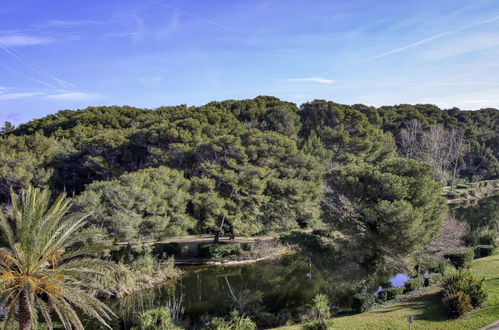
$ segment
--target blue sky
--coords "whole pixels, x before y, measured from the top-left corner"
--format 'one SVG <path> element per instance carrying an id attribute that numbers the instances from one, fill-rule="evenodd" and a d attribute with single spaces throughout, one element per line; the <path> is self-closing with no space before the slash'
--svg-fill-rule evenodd
<path id="1" fill-rule="evenodd" d="M 151 108 L 177 104 L 200 105 L 215 100 L 252 98 L 258 95 L 272 95 L 298 104 L 318 98 L 349 104 L 362 103 L 374 106 L 405 103 L 432 103 L 446 108 L 456 106 L 465 109 L 478 109 L 484 107 L 499 107 L 499 2 L 495 0 L 422 0 L 414 1 L 308 0 L 217 0 L 84 0 L 0 0 L 0 122 L 9 121 L 18 124 L 59 110 L 84 108 L 90 105 L 128 105 Z"/>

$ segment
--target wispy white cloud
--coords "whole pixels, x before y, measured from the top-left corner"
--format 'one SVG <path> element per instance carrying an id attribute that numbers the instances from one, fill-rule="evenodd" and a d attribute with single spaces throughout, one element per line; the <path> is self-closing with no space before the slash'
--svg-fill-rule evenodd
<path id="1" fill-rule="evenodd" d="M 99 99 L 100 95 L 99 94 L 80 92 L 63 92 L 65 93 L 50 94 L 46 96 L 47 98 L 56 100 L 73 101 L 92 101 L 98 99 Z"/>
<path id="2" fill-rule="evenodd" d="M 149 0 L 149 2 L 175 11 L 184 15 L 189 16 L 203 22 L 223 29 L 230 32 L 234 32 L 231 28 L 227 26 L 211 20 L 207 18 L 194 14 L 166 4 L 162 2 L 154 0 Z"/>
<path id="3" fill-rule="evenodd" d="M 85 25 L 97 24 L 101 24 L 103 22 L 92 20 L 61 20 L 53 19 L 55 20 L 50 20 L 41 24 L 40 26 L 43 27 L 71 27 Z"/>
<path id="4" fill-rule="evenodd" d="M 427 102 L 432 103 L 444 108 L 450 108 L 456 106 L 458 106 L 463 109 L 478 109 L 488 107 L 499 108 L 499 88 L 491 88 L 493 89 L 488 89 L 466 93 L 462 93 L 449 95 L 445 95 L 441 97 L 434 97 L 426 100 Z"/>
<path id="5" fill-rule="evenodd" d="M 480 35 L 475 35 L 456 41 L 441 46 L 424 54 L 430 58 L 444 58 L 468 53 L 472 52 L 481 51 L 491 47 L 498 46 L 499 44 L 499 35 L 495 34 L 478 34 Z"/>
<path id="6" fill-rule="evenodd" d="M 478 26 L 494 22 L 499 20 L 499 16 L 495 16 L 495 17 L 470 24 L 465 25 L 455 29 L 450 30 L 440 33 L 434 35 L 404 46 L 396 48 L 386 52 L 367 58 L 369 60 L 376 59 L 388 56 L 405 50 L 410 49 L 429 42 L 443 37 L 448 36 L 467 29 Z"/>
<path id="7" fill-rule="evenodd" d="M 320 77 L 305 77 L 303 78 L 292 78 L 284 79 L 285 81 L 292 82 L 311 82 L 327 84 L 332 84 L 336 81 Z"/>
<path id="8" fill-rule="evenodd" d="M 12 47 L 13 46 L 26 46 L 46 44 L 53 42 L 54 40 L 53 38 L 45 36 L 39 36 L 26 34 L 16 33 L 10 33 L 8 34 L 0 32 L 0 46 Z"/>
<path id="9" fill-rule="evenodd" d="M 0 46 L 2 49 L 14 58 L 30 68 L 32 70 L 48 79 L 53 81 L 63 88 L 75 88 L 77 87 L 73 84 L 50 74 L 40 67 L 31 61 L 25 56 L 13 47 L 4 46 Z"/>
<path id="10" fill-rule="evenodd" d="M 41 95 L 44 93 L 38 92 L 34 92 L 14 93 L 4 93 L 0 92 L 0 100 L 12 100 L 17 99 L 28 98 Z"/>
<path id="11" fill-rule="evenodd" d="M 155 83 L 156 83 L 160 82 L 163 78 L 163 76 L 154 76 L 150 77 L 143 77 L 139 78 L 139 81 L 144 84 Z"/>

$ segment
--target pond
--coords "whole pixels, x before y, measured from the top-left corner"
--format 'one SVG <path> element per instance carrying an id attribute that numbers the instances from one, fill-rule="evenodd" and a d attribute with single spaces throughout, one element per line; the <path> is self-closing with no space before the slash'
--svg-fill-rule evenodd
<path id="1" fill-rule="evenodd" d="M 141 311 L 178 302 L 185 308 L 184 317 L 192 324 L 200 323 L 208 315 L 224 315 L 236 308 L 248 315 L 263 311 L 272 313 L 276 315 L 295 312 L 305 305 L 310 304 L 316 293 L 327 293 L 331 299 L 331 303 L 339 308 L 348 308 L 356 291 L 354 284 L 362 278 L 364 272 L 357 268 L 353 273 L 338 271 L 327 271 L 316 268 L 311 260 L 298 254 L 284 256 L 278 259 L 243 265 L 199 267 L 194 266 L 184 267 L 185 275 L 174 283 L 168 283 L 150 290 L 143 291 L 112 302 L 111 306 L 121 318 L 118 327 L 128 328 Z M 394 286 L 401 286 L 409 277 L 390 270 L 379 272 L 367 289 L 374 294 L 389 282 Z"/>
<path id="2" fill-rule="evenodd" d="M 329 261 L 329 266 L 322 265 L 324 258 L 312 260 L 298 253 L 279 258 L 245 265 L 199 267 L 195 266 L 184 267 L 185 273 L 181 279 L 110 302 L 110 304 L 120 319 L 112 324 L 114 329 L 128 329 L 141 312 L 149 309 L 181 302 L 184 309 L 183 318 L 188 320 L 192 328 L 201 323 L 207 315 L 223 315 L 236 308 L 248 314 L 264 311 L 278 315 L 299 311 L 304 305 L 309 304 L 317 293 L 324 293 L 328 295 L 332 304 L 340 308 L 349 308 L 353 296 L 358 290 L 357 284 L 363 283 L 369 293 L 376 294 L 383 286 L 402 286 L 409 277 L 392 269 L 385 269 L 380 271 L 366 282 L 367 272 L 353 261 L 331 266 L 334 262 Z M 484 199 L 473 205 L 460 205 L 449 210 L 458 220 L 467 222 L 471 228 L 467 238 L 470 242 L 479 242 L 488 229 L 497 231 L 499 210 L 499 196 L 493 196 Z M 87 323 L 87 328 L 98 328 L 93 324 Z"/>

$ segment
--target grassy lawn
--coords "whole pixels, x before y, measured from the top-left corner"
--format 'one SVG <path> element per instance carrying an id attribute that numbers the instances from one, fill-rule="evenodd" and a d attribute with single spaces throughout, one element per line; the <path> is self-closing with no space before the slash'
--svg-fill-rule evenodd
<path id="1" fill-rule="evenodd" d="M 333 318 L 333 327 L 340 329 L 408 329 L 407 316 L 410 315 L 414 316 L 414 322 L 411 329 L 478 329 L 493 322 L 499 318 L 499 255 L 475 260 L 473 264 L 473 269 L 478 276 L 485 277 L 485 287 L 488 294 L 487 302 L 485 307 L 479 310 L 473 312 L 463 318 L 457 319 L 449 319 L 443 314 L 438 295 L 439 288 L 433 288 L 423 293 L 419 296 L 403 302 L 395 303 L 386 307 L 365 313 L 345 316 L 341 316 Z M 301 329 L 300 325 L 281 328 L 283 329 Z"/>

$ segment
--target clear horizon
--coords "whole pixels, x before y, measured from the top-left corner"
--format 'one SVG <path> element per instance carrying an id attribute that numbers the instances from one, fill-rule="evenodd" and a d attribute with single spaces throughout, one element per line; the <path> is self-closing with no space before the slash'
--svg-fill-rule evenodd
<path id="1" fill-rule="evenodd" d="M 468 110 L 499 106 L 499 4 L 494 1 L 483 0 L 471 2 L 459 0 L 429 1 L 317 1 L 311 4 L 304 1 L 202 1 L 132 0 L 99 2 L 94 0 L 84 2 L 60 1 L 36 2 L 21 0 L 15 3 L 3 5 L 0 12 L 0 122 L 9 121 L 16 125 L 64 109 L 77 109 L 102 105 L 126 105 L 149 108 L 177 104 L 200 105 L 213 101 L 254 98 L 258 95 L 270 95 L 299 104 L 316 99 L 324 99 L 347 104 L 361 103 L 374 106 L 408 103 L 431 103 L 443 108 L 457 107 Z"/>

